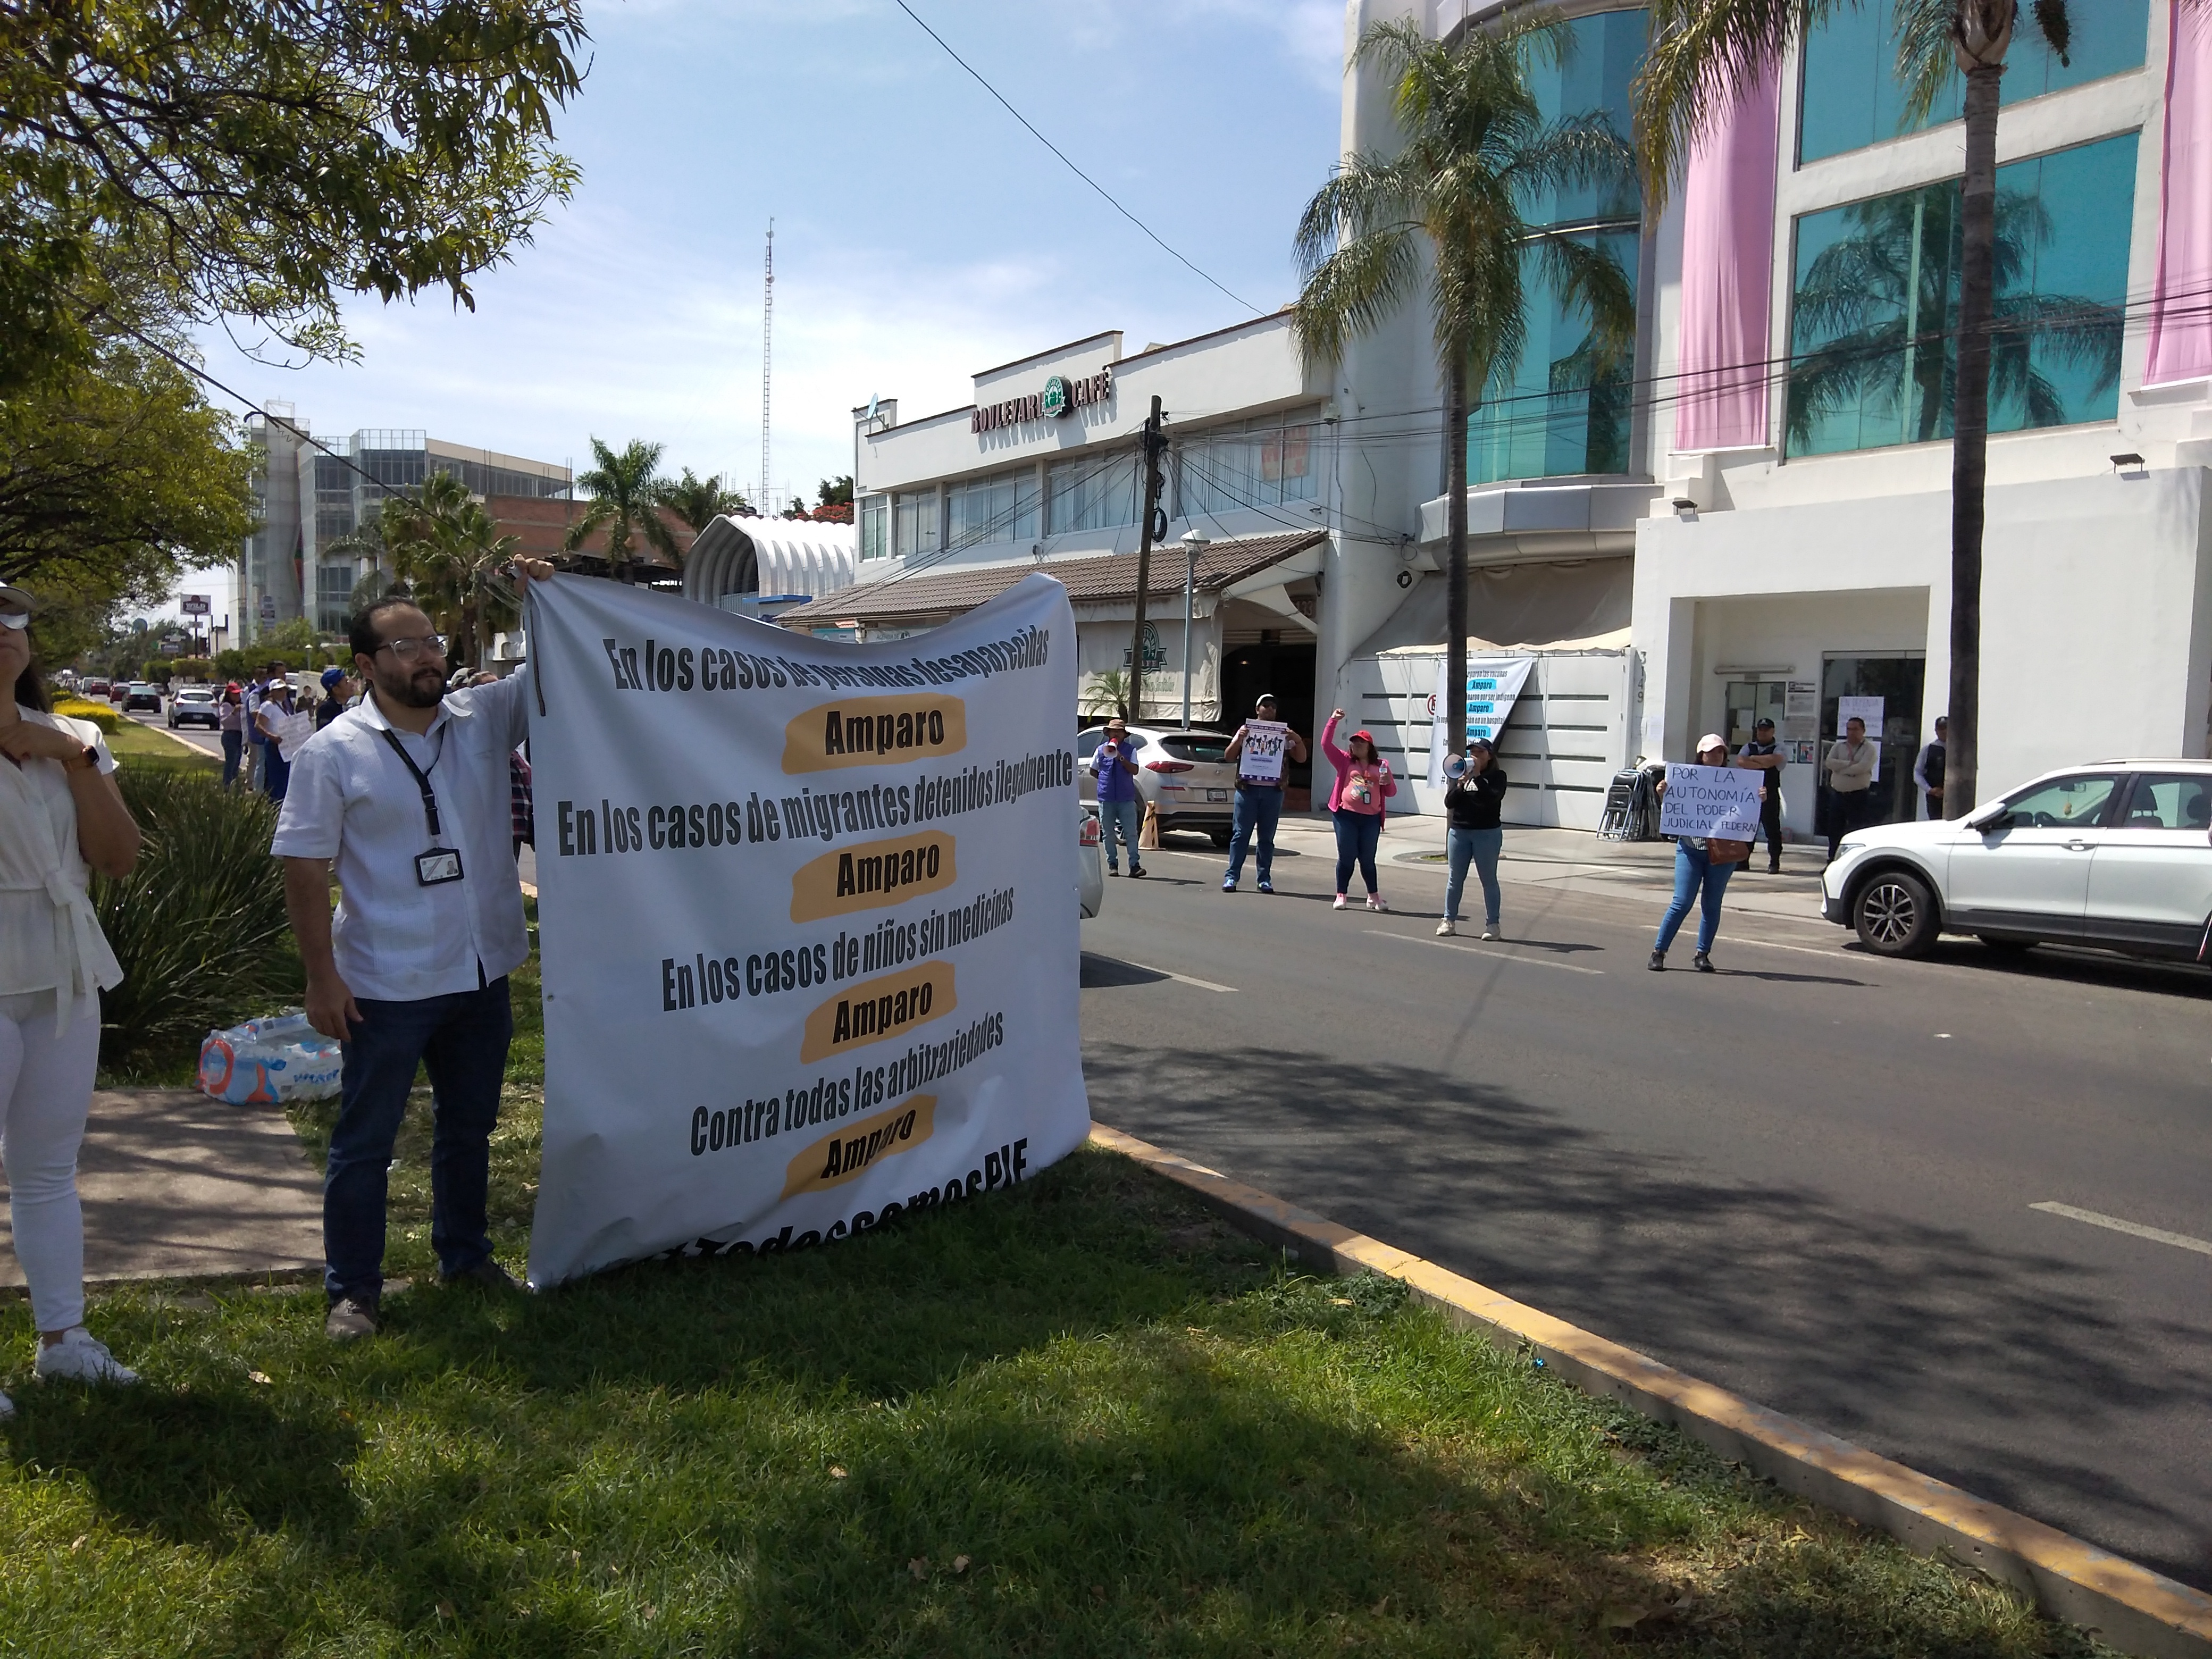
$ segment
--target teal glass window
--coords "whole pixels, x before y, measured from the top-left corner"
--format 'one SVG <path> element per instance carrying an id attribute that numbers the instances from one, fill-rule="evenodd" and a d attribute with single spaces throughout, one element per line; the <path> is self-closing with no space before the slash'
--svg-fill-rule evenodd
<path id="1" fill-rule="evenodd" d="M 1788 452 L 1814 454 L 1950 438 L 1955 380 L 1960 185 L 1955 179 L 1797 219 L 1788 393 Z M 2130 134 L 2000 167 L 1997 180 L 1995 323 L 1991 352 L 1990 430 L 1995 433 L 2115 419 L 2136 167 L 2137 135 Z"/>
<path id="2" fill-rule="evenodd" d="M 1627 470 L 1632 357 L 1600 350 L 1588 315 L 1565 307 L 1534 254 L 1523 262 L 1528 325 L 1522 349 L 1516 362 L 1496 365 L 1470 417 L 1468 460 L 1470 483 Z M 1632 137 L 1631 85 L 1646 48 L 1647 12 L 1635 8 L 1580 17 L 1565 24 L 1570 44 L 1559 65 L 1532 65 L 1529 83 L 1545 122 L 1599 115 L 1626 142 Z M 1558 190 L 1522 205 L 1524 218 L 1535 228 L 1576 227 L 1575 239 L 1611 258 L 1635 289 L 1639 260 L 1642 203 L 1632 177 L 1617 182 Z"/>
<path id="3" fill-rule="evenodd" d="M 1896 76 L 1893 6 L 1885 0 L 1868 0 L 1855 7 L 1837 9 L 1808 33 L 1802 58 L 1798 159 L 1802 165 L 1961 118 L 1963 82 L 1954 71 L 1926 122 L 1908 125 L 1904 116 L 1905 92 Z M 2148 42 L 2149 0 L 2079 0 L 2069 8 L 2071 27 L 2068 64 L 2063 64 L 2047 46 L 2023 3 L 2001 82 L 2002 103 L 2008 105 L 2143 66 Z"/>

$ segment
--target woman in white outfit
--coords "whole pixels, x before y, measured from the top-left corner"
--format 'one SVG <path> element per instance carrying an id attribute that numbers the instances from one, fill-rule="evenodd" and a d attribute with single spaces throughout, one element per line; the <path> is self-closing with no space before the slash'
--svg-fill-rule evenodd
<path id="1" fill-rule="evenodd" d="M 36 1376 L 122 1383 L 137 1379 L 83 1328 L 82 1223 L 75 1173 L 98 1060 L 101 991 L 123 977 L 88 897 L 90 870 L 120 877 L 134 865 L 141 836 L 111 776 L 115 765 L 95 725 L 48 714 L 26 629 L 36 602 L 23 591 L 0 584 L 0 685 L 14 694 L 0 699 L 0 1164 L 7 1171 L 15 1249 L 27 1280 L 40 1338 Z M 13 1414 L 13 1404 L 0 1394 L 0 1419 Z"/>

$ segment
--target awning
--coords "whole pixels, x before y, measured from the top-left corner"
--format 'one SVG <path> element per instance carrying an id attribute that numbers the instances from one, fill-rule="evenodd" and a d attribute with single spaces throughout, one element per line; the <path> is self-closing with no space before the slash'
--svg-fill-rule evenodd
<path id="1" fill-rule="evenodd" d="M 1129 553 L 1042 562 L 1029 560 L 988 566 L 923 569 L 845 589 L 780 614 L 777 623 L 799 627 L 933 620 L 963 613 L 995 597 L 1035 570 L 1061 581 L 1073 601 L 1135 604 L 1139 556 Z M 1199 553 L 1195 585 L 1197 592 L 1212 594 L 1242 586 L 1249 592 L 1253 579 L 1303 554 L 1317 554 L 1328 532 L 1318 529 L 1214 542 Z M 1171 542 L 1154 549 L 1146 586 L 1147 609 L 1181 599 L 1186 558 L 1180 546 Z"/>

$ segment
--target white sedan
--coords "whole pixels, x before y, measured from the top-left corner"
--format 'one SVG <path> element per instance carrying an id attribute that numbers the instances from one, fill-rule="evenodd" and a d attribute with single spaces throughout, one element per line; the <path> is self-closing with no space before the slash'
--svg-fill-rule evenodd
<path id="1" fill-rule="evenodd" d="M 1852 832 L 1823 875 L 1823 915 L 1856 930 L 1866 948 L 1886 956 L 1922 955 L 1942 933 L 1974 934 L 1993 946 L 2014 949 L 2046 942 L 2075 943 L 2164 959 L 2204 962 L 2212 936 L 2212 761 L 2118 760 L 2050 773 L 1958 820 L 1892 823 Z"/>

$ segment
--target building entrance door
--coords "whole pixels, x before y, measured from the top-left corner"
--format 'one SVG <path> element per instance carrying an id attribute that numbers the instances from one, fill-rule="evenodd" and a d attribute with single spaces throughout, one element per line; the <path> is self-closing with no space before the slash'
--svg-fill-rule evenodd
<path id="1" fill-rule="evenodd" d="M 1880 760 L 1863 822 L 1870 824 L 1915 818 L 1911 770 L 1921 747 L 1920 720 L 1923 698 L 1925 662 L 1923 655 L 1898 653 L 1881 655 L 1830 655 L 1823 658 L 1820 759 L 1824 763 L 1829 747 L 1842 735 L 1841 700 L 1847 698 L 1882 698 L 1881 720 L 1879 733 L 1869 724 L 1869 737 L 1880 744 Z M 1827 796 L 1825 769 L 1821 775 L 1822 795 Z"/>
<path id="2" fill-rule="evenodd" d="M 1264 692 L 1276 696 L 1279 717 L 1304 737 L 1309 745 L 1309 761 L 1286 766 L 1286 783 L 1291 791 L 1310 791 L 1313 761 L 1318 755 L 1318 730 L 1314 719 L 1313 686 L 1316 661 L 1316 647 L 1310 641 L 1285 643 L 1266 638 L 1260 644 L 1238 646 L 1225 653 L 1222 669 L 1222 731 L 1231 732 L 1251 714 L 1255 700 Z"/>

